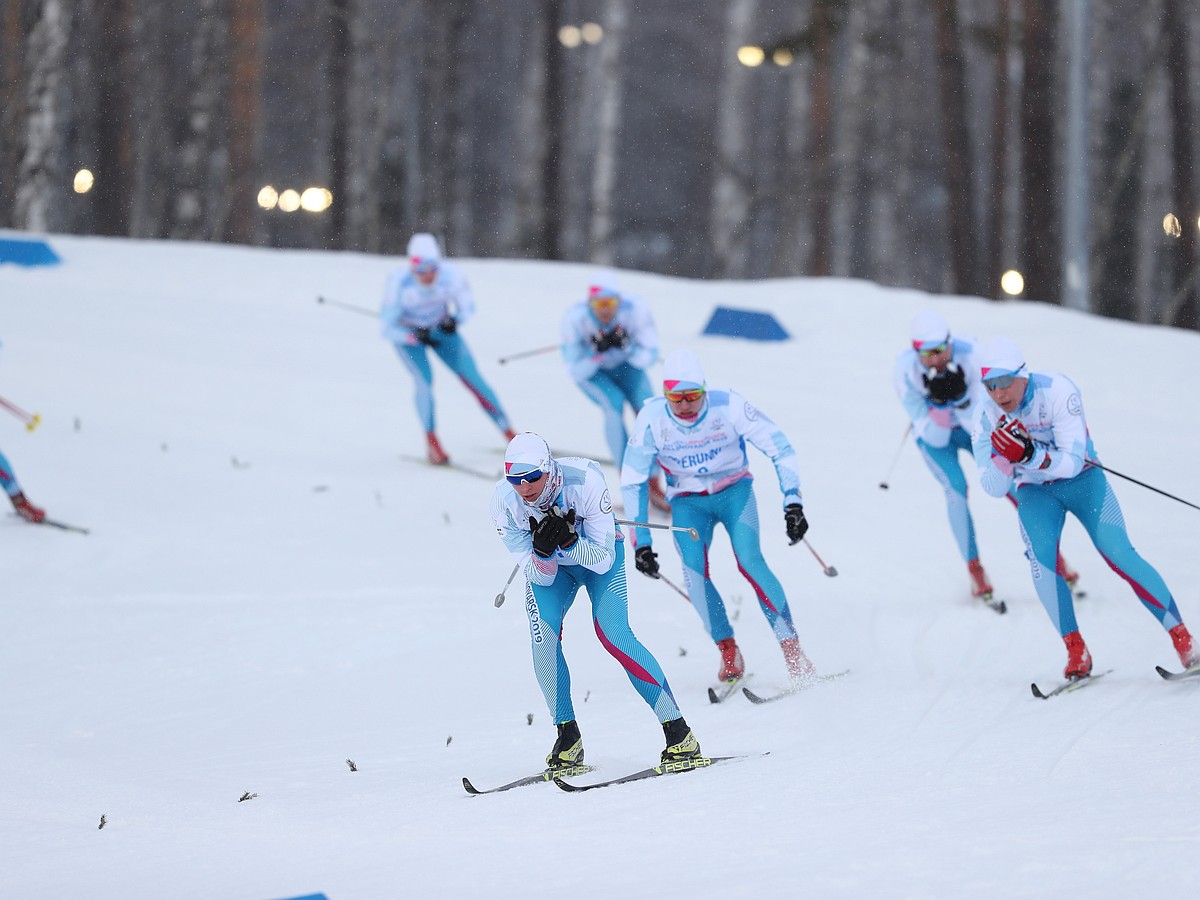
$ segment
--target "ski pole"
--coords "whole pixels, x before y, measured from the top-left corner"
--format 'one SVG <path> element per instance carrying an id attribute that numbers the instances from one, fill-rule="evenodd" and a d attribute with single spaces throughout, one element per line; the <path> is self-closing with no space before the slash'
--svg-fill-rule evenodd
<path id="1" fill-rule="evenodd" d="M 906 428 L 902 437 L 900 444 L 883 480 L 879 484 L 880 489 L 889 490 L 889 485 L 888 481 L 898 461 L 903 448 L 912 429 L 911 421 Z"/>
<path id="2" fill-rule="evenodd" d="M 690 598 L 687 593 L 660 573 L 657 578 L 662 581 L 682 597 L 690 602 Z"/>
<path id="3" fill-rule="evenodd" d="M 325 304 L 375 318 L 379 315 L 375 311 L 365 307 L 326 298 L 318 295 L 317 300 L 318 304 Z"/>
<path id="4" fill-rule="evenodd" d="M 810 551 L 817 561 L 822 567 L 825 575 L 829 577 L 836 577 L 838 573 L 835 567 L 826 565 L 806 538 L 803 541 L 805 545 Z"/>
<path id="5" fill-rule="evenodd" d="M 40 415 L 36 414 L 31 414 L 0 396 L 0 406 L 2 406 L 19 419 L 24 422 L 28 431 L 34 430 L 41 420 Z"/>
<path id="6" fill-rule="evenodd" d="M 542 354 L 560 349 L 561 344 L 557 344 L 526 351 L 519 352 L 508 356 L 499 358 L 498 362 L 502 365 L 511 361 Z"/>
<path id="7" fill-rule="evenodd" d="M 513 569 L 508 579 L 504 588 L 496 597 L 494 601 L 494 607 L 499 608 L 505 601 L 505 593 L 513 581 L 519 569 L 519 565 L 514 565 Z"/>
<path id="8" fill-rule="evenodd" d="M 1200 509 L 1200 506 L 1189 502 L 1157 488 L 1109 468 L 1093 460 L 1088 459 L 1087 464 L 1106 472 L 1129 481 L 1195 509 Z"/>
<path id="9" fill-rule="evenodd" d="M 688 528 L 654 523 L 640 522 L 622 519 L 616 519 L 616 524 L 655 529 L 668 530 L 687 533 L 694 540 L 699 541 L 699 534 L 695 528 Z"/>

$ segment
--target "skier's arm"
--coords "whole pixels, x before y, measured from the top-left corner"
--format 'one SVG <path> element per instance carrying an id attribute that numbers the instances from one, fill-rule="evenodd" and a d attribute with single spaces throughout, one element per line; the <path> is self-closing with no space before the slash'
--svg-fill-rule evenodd
<path id="1" fill-rule="evenodd" d="M 737 393 L 731 390 L 729 407 L 731 419 L 736 429 L 759 450 L 769 457 L 774 465 L 783 497 L 783 506 L 802 503 L 797 458 L 794 449 L 787 438 L 774 422 Z"/>
<path id="2" fill-rule="evenodd" d="M 571 377 L 578 383 L 585 382 L 595 374 L 599 367 L 599 358 L 581 321 L 581 317 L 588 315 L 586 309 L 576 306 L 568 310 L 563 319 L 561 328 L 562 350 L 565 364 Z"/>
<path id="3" fill-rule="evenodd" d="M 547 586 L 554 582 L 558 569 L 558 563 L 555 556 L 545 560 L 533 552 L 532 534 L 528 527 L 528 518 L 517 515 L 508 499 L 509 490 L 506 484 L 498 484 L 491 502 L 491 517 L 501 539 L 528 581 L 532 584 Z"/>
<path id="4" fill-rule="evenodd" d="M 615 560 L 616 527 L 611 498 L 603 474 L 595 462 L 591 462 L 583 485 L 582 502 L 576 509 L 576 527 L 579 538 L 569 549 L 561 550 L 557 554 L 565 563 L 582 566 L 598 574 L 609 572 Z"/>
<path id="5" fill-rule="evenodd" d="M 620 478 L 622 498 L 626 512 L 635 516 L 635 521 L 645 521 L 648 514 L 648 484 L 649 474 L 658 455 L 658 448 L 651 425 L 651 414 L 644 407 L 637 416 L 624 454 Z M 652 542 L 650 530 L 644 527 L 638 527 L 634 529 L 632 541 L 634 547 L 649 546 Z"/>

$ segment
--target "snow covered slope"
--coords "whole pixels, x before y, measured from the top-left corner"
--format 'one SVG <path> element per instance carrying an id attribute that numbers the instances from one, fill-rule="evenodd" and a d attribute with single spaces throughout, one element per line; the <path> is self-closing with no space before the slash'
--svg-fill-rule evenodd
<path id="1" fill-rule="evenodd" d="M 1101 460 L 1120 471 L 1200 503 L 1193 373 L 1200 335 L 1109 321 L 1037 304 L 936 297 L 842 280 L 701 283 L 627 272 L 624 283 L 651 302 L 667 352 L 686 345 L 703 358 L 711 385 L 736 387 L 779 422 L 797 445 L 812 544 L 841 575 L 828 579 L 805 548 L 787 546 L 776 480 L 762 456 L 754 461 L 766 556 L 787 587 L 803 645 L 821 670 L 852 675 L 773 705 L 706 702 L 718 658 L 690 607 L 664 585 L 630 574 L 632 624 L 658 658 L 707 753 L 771 755 L 684 776 L 571 796 L 545 784 L 489 797 L 467 798 L 460 777 L 488 786 L 538 769 L 554 735 L 531 668 L 518 582 L 500 610 L 492 602 L 512 567 L 487 518 L 489 483 L 405 459 L 422 452 L 409 378 L 370 318 L 315 303 L 318 294 L 375 309 L 390 260 L 358 255 L 61 237 L 52 241 L 65 264 L 45 271 L 0 267 L 0 394 L 43 416 L 35 433 L 0 414 L 0 443 L 33 501 L 94 531 L 87 537 L 0 520 L 0 896 L 17 898 L 278 898 L 323 892 L 332 900 L 407 897 L 1180 897 L 1197 890 L 1200 685 L 1161 682 L 1153 665 L 1177 665 L 1168 638 L 1069 521 L 1062 548 L 1089 593 L 1078 613 L 1098 667 L 1115 671 L 1088 691 L 1042 703 L 1029 696 L 1029 681 L 1057 681 L 1065 652 L 1032 591 L 1012 509 L 972 489 L 982 555 L 1009 615 L 973 606 L 938 488 L 908 443 L 884 493 L 879 489 L 906 425 L 889 380 L 914 312 L 931 305 L 960 333 L 1016 338 L 1033 367 L 1067 371 L 1081 386 Z M 607 457 L 599 415 L 550 353 L 499 366 L 498 357 L 555 342 L 561 311 L 584 290 L 587 266 L 464 260 L 481 312 L 463 332 L 518 428 L 540 431 L 556 449 Z M 588 756 L 609 777 L 648 765 L 661 749 L 661 729 L 594 638 L 583 598 L 567 619 L 565 637 Z M 1164 574 L 1191 625 L 1200 627 L 1200 512 L 1115 479 L 1134 543 Z M 461 463 L 497 472 L 504 442 L 459 383 L 434 364 L 442 444 Z M 721 534 L 712 561 L 755 682 L 766 691 L 783 680 L 783 661 Z M 699 335 L 716 304 L 774 313 L 795 339 L 774 345 Z M 662 540 L 664 572 L 679 578 L 678 559 Z"/>

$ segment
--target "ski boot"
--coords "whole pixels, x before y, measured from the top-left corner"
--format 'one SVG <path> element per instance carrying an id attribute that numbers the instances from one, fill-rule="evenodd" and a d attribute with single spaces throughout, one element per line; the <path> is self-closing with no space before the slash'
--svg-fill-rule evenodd
<path id="1" fill-rule="evenodd" d="M 984 599 L 990 599 L 993 594 L 993 589 L 980 561 L 977 558 L 968 562 L 968 569 L 972 582 L 972 597 Z"/>
<path id="2" fill-rule="evenodd" d="M 661 764 L 666 765 L 688 763 L 701 757 L 700 746 L 692 731 L 684 719 L 680 718 L 662 723 L 665 738 L 666 746 L 661 755 Z M 688 768 L 685 765 L 678 768 Z"/>
<path id="3" fill-rule="evenodd" d="M 552 771 L 575 768 L 584 762 L 584 749 L 579 729 L 576 720 L 556 724 L 557 732 L 557 738 L 551 752 L 546 759 L 548 770 Z"/>
<path id="4" fill-rule="evenodd" d="M 790 638 L 779 641 L 786 663 L 789 677 L 793 683 L 798 683 L 812 680 L 815 675 L 815 668 L 800 646 L 797 638 Z"/>
<path id="5" fill-rule="evenodd" d="M 449 461 L 449 457 L 442 448 L 434 432 L 427 432 L 427 458 L 430 464 L 435 465 L 446 465 Z"/>
<path id="6" fill-rule="evenodd" d="M 44 510 L 31 504 L 21 492 L 10 496 L 10 500 L 17 514 L 22 518 L 31 523 L 41 523 L 45 518 L 45 514 Z"/>
<path id="7" fill-rule="evenodd" d="M 744 675 L 744 661 L 734 638 L 731 637 L 717 642 L 717 646 L 721 653 L 721 668 L 718 674 L 718 680 L 724 682 L 733 681 L 740 678 Z"/>
<path id="8" fill-rule="evenodd" d="M 1185 669 L 1200 665 L 1200 653 L 1196 649 L 1189 631 L 1185 624 L 1181 623 L 1170 629 L 1169 633 L 1172 639 L 1174 646 Z"/>
<path id="9" fill-rule="evenodd" d="M 1092 659 L 1079 631 L 1073 631 L 1062 637 L 1067 648 L 1069 657 L 1068 663 L 1064 670 L 1064 675 L 1067 679 L 1074 680 L 1089 676 L 1092 670 Z"/>

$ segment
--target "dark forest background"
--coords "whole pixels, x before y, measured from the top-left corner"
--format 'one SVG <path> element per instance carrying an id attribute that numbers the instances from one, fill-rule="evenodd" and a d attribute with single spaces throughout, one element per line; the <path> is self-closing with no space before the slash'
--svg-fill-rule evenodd
<path id="1" fill-rule="evenodd" d="M 453 255 L 590 261 L 690 277 L 848 276 L 930 291 L 1000 296 L 1000 273 L 1019 269 L 1028 298 L 1062 303 L 1071 14 L 1083 12 L 1087 82 L 1085 143 L 1087 302 L 1103 315 L 1198 328 L 1194 125 L 1200 76 L 1200 4 L 1180 0 L 578 0 L 127 0 L 0 0 L 0 226 L 24 230 L 400 253 L 413 230 L 435 231 Z M 260 208 L 255 198 L 263 186 L 329 189 L 334 204 L 321 213 Z M 81 167 L 93 171 L 96 186 L 81 195 L 71 185 Z M 743 66 L 738 48 L 763 47 L 763 65 Z"/>

